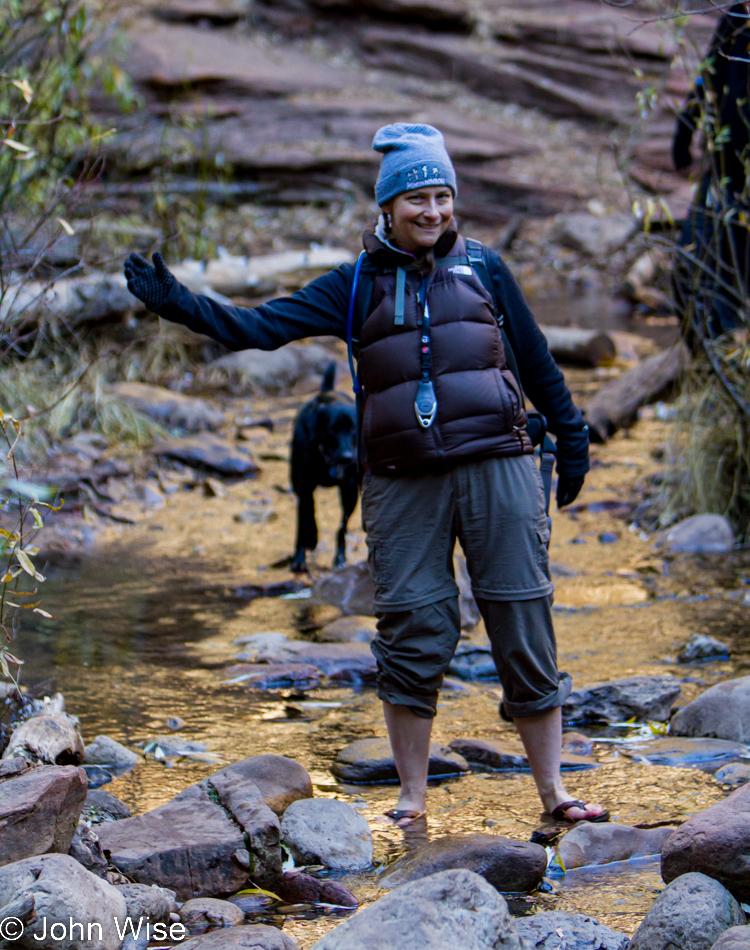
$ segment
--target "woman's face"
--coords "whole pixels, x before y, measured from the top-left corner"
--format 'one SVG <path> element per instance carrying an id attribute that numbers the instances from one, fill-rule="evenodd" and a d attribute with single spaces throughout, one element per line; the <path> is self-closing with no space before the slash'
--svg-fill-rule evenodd
<path id="1" fill-rule="evenodd" d="M 453 196 L 450 188 L 446 186 L 429 186 L 400 194 L 391 201 L 382 206 L 382 210 L 391 216 L 391 240 L 406 252 L 415 253 L 422 249 L 432 247 L 447 229 L 453 216 Z"/>

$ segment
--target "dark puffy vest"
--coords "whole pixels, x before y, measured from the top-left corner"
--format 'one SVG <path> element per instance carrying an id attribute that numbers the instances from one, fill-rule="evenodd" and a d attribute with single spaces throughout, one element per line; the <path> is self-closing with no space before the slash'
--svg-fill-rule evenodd
<path id="1" fill-rule="evenodd" d="M 424 429 L 418 423 L 414 406 L 421 373 L 422 322 L 423 308 L 417 297 L 424 277 L 413 270 L 406 273 L 403 323 L 395 322 L 396 272 L 390 270 L 374 275 L 370 313 L 360 330 L 359 376 L 365 395 L 362 431 L 366 463 L 374 474 L 416 474 L 442 471 L 459 462 L 487 457 L 517 455 L 534 452 L 525 430 L 526 416 L 519 387 L 507 365 L 501 334 L 497 324 L 493 300 L 474 271 L 465 265 L 438 266 L 430 277 L 427 299 L 431 318 L 431 377 L 437 398 L 437 415 L 431 427 Z M 465 244 L 459 236 L 450 257 L 466 257 Z"/>

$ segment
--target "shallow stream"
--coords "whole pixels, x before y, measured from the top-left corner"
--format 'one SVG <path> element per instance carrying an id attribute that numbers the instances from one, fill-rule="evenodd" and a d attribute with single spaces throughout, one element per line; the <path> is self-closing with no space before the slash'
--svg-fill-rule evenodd
<path id="1" fill-rule="evenodd" d="M 131 505 L 127 510 L 137 524 L 104 526 L 93 551 L 75 562 L 51 568 L 43 603 L 58 619 L 37 619 L 19 634 L 15 651 L 27 659 L 22 680 L 27 684 L 50 680 L 45 692 L 61 690 L 87 741 L 104 732 L 131 747 L 168 732 L 168 717 L 185 720 L 178 737 L 205 743 L 216 763 L 180 760 L 171 766 L 150 757 L 131 773 L 105 786 L 138 813 L 155 807 L 220 766 L 254 754 L 269 752 L 295 757 L 311 772 L 316 795 L 341 798 L 362 810 L 374 832 L 377 869 L 419 842 L 381 816 L 395 801 L 395 786 L 343 786 L 328 771 L 339 750 L 354 739 L 386 735 L 378 702 L 371 689 L 320 688 L 303 695 L 288 692 L 264 693 L 221 684 L 222 669 L 233 661 L 237 636 L 271 630 L 308 638 L 340 611 L 302 599 L 240 599 L 231 593 L 236 585 L 289 579 L 287 571 L 269 567 L 292 551 L 295 500 L 288 492 L 287 455 L 291 420 L 302 397 L 235 402 L 237 415 L 271 416 L 277 424 L 273 433 L 260 428 L 250 447 L 263 469 L 257 478 L 230 486 L 225 497 L 206 497 L 200 490 L 175 492 L 162 508 Z M 622 517 L 638 496 L 635 484 L 658 468 L 651 452 L 668 437 L 667 425 L 648 415 L 630 432 L 593 451 L 594 467 L 574 511 L 555 514 L 551 550 L 556 567 L 556 623 L 561 667 L 571 673 L 577 686 L 630 674 L 674 672 L 683 682 L 681 705 L 718 680 L 746 673 L 750 658 L 745 632 L 749 607 L 743 604 L 750 567 L 747 555 L 662 560 L 652 541 Z M 596 746 L 597 769 L 569 773 L 568 790 L 575 796 L 605 803 L 615 820 L 627 824 L 677 822 L 724 797 L 728 791 L 702 770 L 642 764 L 621 754 L 621 743 L 604 741 Z M 472 773 L 429 786 L 427 834 L 479 831 L 527 840 L 540 821 L 540 807 L 528 773 Z M 657 860 L 643 860 L 551 876 L 548 889 L 513 901 L 514 914 L 557 909 L 584 912 L 617 930 L 632 933 L 662 887 Z M 470 683 L 443 693 L 433 739 L 445 742 L 460 736 L 511 737 L 514 729 L 497 718 L 498 684 Z M 676 650 L 696 632 L 708 632 L 733 644 L 732 660 L 684 667 L 675 662 Z M 339 501 L 332 491 L 317 492 L 321 543 L 311 563 L 316 574 L 330 567 Z M 306 950 L 337 921 L 326 915 L 287 917 L 282 926 Z M 376 872 L 342 877 L 363 902 L 379 896 Z M 356 512 L 350 526 L 349 560 L 361 560 L 365 550 Z M 244 512 L 271 507 L 275 515 L 256 525 L 236 520 Z M 591 374 L 576 371 L 568 376 L 579 393 L 590 385 Z M 617 536 L 613 543 L 601 543 L 603 531 Z"/>

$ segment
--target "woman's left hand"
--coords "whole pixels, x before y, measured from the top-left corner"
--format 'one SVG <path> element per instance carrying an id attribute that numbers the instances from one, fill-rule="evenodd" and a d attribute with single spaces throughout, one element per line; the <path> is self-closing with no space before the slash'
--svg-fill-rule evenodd
<path id="1" fill-rule="evenodd" d="M 557 482 L 556 499 L 558 509 L 571 504 L 576 498 L 582 489 L 584 482 L 584 477 L 571 477 L 560 475 Z"/>

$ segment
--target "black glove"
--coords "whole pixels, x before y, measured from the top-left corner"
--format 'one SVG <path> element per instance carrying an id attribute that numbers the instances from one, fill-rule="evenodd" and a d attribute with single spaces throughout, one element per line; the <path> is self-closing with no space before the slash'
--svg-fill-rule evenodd
<path id="1" fill-rule="evenodd" d="M 160 253 L 156 252 L 152 255 L 153 265 L 138 254 L 132 253 L 123 266 L 129 292 L 138 298 L 152 311 L 163 305 L 176 282 L 175 278 L 166 266 Z"/>
<path id="2" fill-rule="evenodd" d="M 584 476 L 574 477 L 559 475 L 557 483 L 556 496 L 557 507 L 559 509 L 572 503 L 576 498 L 582 489 L 584 482 Z"/>
<path id="3" fill-rule="evenodd" d="M 672 159 L 674 168 L 679 171 L 688 167 L 692 164 L 692 157 L 690 149 L 693 134 L 693 130 L 678 118 L 677 126 L 673 140 L 672 147 Z"/>

